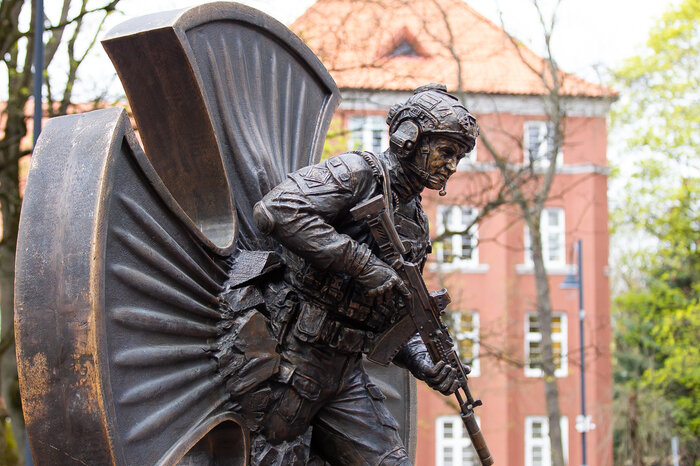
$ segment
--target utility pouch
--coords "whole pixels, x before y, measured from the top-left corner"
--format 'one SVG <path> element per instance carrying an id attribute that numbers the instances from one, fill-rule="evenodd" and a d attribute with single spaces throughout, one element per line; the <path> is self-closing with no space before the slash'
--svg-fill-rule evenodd
<path id="1" fill-rule="evenodd" d="M 326 320 L 327 312 L 321 308 L 305 302 L 301 302 L 301 310 L 297 320 L 296 331 L 296 336 L 303 341 L 312 343 L 317 341 Z"/>
<path id="2" fill-rule="evenodd" d="M 371 383 L 367 383 L 365 386 L 369 395 L 373 407 L 380 423 L 385 426 L 394 430 L 398 430 L 398 425 L 396 421 L 388 410 L 384 403 L 386 397 L 377 386 Z"/>
<path id="3" fill-rule="evenodd" d="M 291 385 L 296 389 L 300 396 L 308 400 L 313 401 L 318 400 L 321 390 L 321 385 L 313 379 L 298 372 L 295 372 L 291 379 Z"/>

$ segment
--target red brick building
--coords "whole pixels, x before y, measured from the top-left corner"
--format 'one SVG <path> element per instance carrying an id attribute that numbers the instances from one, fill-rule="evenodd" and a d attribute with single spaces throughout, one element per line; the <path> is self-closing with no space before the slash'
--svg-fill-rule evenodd
<path id="1" fill-rule="evenodd" d="M 451 91 L 463 91 L 467 107 L 476 115 L 483 132 L 513 164 L 521 164 L 532 154 L 547 150 L 548 119 L 543 104 L 544 85 L 530 68 L 542 68 L 543 60 L 524 46 L 518 50 L 502 29 L 473 10 L 463 0 L 319 0 L 291 26 L 319 56 L 337 81 L 344 97 L 338 115 L 347 131 L 347 146 L 382 151 L 389 145 L 384 118 L 390 105 L 405 100 L 413 89 L 429 82 L 444 82 Z M 478 207 L 465 202 L 466 194 L 497 180 L 491 154 L 480 144 L 450 181 L 445 198 L 427 190 L 424 197 L 434 238 L 446 230 L 452 233 L 436 243 L 426 274 L 433 288 L 446 285 L 454 299 L 450 309 L 462 358 L 473 362 L 472 391 L 486 403 L 478 412 L 483 431 L 498 465 L 550 465 L 543 383 L 537 360 L 541 335 L 534 319 L 535 288 L 526 227 L 515 210 L 501 210 L 466 232 L 465 227 Z M 587 412 L 597 426 L 587 434 L 589 466 L 612 465 L 610 329 L 607 267 L 608 241 L 606 118 L 612 98 L 609 91 L 572 75 L 562 74 L 566 99 L 565 136 L 554 183 L 542 220 L 542 232 L 554 314 L 553 332 L 565 448 L 568 464 L 581 464 L 581 439 L 575 425 L 580 409 L 580 373 L 577 293 L 558 288 L 566 275 L 574 270 L 573 242 L 583 240 Z M 417 464 L 446 466 L 476 464 L 452 400 L 419 386 Z"/>

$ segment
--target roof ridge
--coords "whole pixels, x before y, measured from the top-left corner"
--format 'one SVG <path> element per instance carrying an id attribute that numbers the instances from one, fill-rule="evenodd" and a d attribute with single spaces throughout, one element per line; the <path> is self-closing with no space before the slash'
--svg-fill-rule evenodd
<path id="1" fill-rule="evenodd" d="M 450 87 L 462 87 L 466 92 L 485 93 L 542 95 L 548 92 L 537 70 L 548 67 L 548 60 L 502 27 L 482 14 L 464 0 L 318 0 L 290 25 L 324 61 L 340 88 L 388 90 L 410 90 L 429 81 L 445 82 Z M 564 95 L 604 98 L 615 93 L 605 87 L 557 67 L 563 81 Z M 413 39 L 425 53 L 418 51 L 424 61 L 410 60 L 406 56 L 384 57 L 401 37 Z M 446 41 L 458 51 L 451 58 L 443 53 Z M 462 23 L 470 24 L 469 32 L 463 33 Z M 461 67 L 466 73 L 457 73 L 455 67 Z"/>

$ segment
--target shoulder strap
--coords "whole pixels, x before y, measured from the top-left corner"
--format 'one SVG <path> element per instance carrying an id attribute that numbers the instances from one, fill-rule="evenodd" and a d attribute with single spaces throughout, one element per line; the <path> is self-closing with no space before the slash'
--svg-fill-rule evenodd
<path id="1" fill-rule="evenodd" d="M 387 167 L 385 165 L 374 153 L 366 151 L 352 151 L 359 155 L 371 166 L 374 173 L 381 182 L 383 190 L 383 196 L 385 207 L 388 213 L 393 213 L 391 191 L 391 182 Z"/>

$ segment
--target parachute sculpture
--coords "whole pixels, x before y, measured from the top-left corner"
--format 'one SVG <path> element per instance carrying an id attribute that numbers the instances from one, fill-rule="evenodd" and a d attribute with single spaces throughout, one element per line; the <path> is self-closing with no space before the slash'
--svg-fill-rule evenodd
<path id="1" fill-rule="evenodd" d="M 326 69 L 298 37 L 274 19 L 243 5 L 221 2 L 137 18 L 112 29 L 103 43 L 124 85 L 143 146 L 143 150 L 124 109 L 114 108 L 49 120 L 32 157 L 20 225 L 16 273 L 16 337 L 21 393 L 31 451 L 38 464 L 172 465 L 248 464 L 249 435 L 241 412 L 255 412 L 256 386 L 276 371 L 279 360 L 264 314 L 264 298 L 252 283 L 281 267 L 274 245 L 257 232 L 252 216 L 252 205 L 293 170 L 318 161 L 331 117 L 340 100 L 338 89 Z M 388 406 L 401 425 L 403 440 L 410 447 L 415 428 L 413 383 L 401 369 L 369 369 L 389 399 Z"/>

